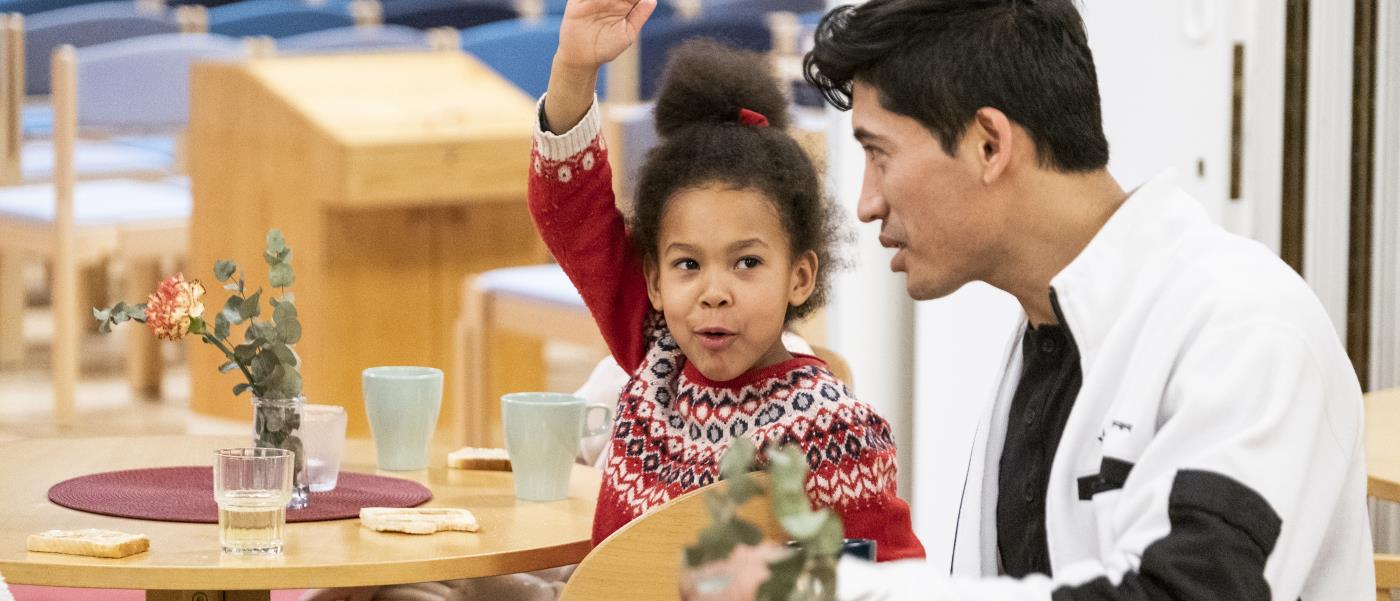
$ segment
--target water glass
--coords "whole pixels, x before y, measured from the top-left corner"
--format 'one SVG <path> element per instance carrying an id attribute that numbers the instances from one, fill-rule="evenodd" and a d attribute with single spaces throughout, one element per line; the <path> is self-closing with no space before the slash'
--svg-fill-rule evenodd
<path id="1" fill-rule="evenodd" d="M 213 471 L 214 496 L 218 506 L 220 542 L 222 552 L 241 555 L 277 555 L 282 553 L 286 515 L 286 506 L 292 495 L 294 455 L 292 451 L 272 448 L 231 448 L 216 450 Z"/>
<path id="2" fill-rule="evenodd" d="M 335 489 L 337 483 L 344 446 L 347 422 L 347 415 L 344 407 L 336 405 L 308 404 L 302 408 L 301 437 L 307 458 L 306 467 L 308 474 L 310 492 L 327 492 Z"/>

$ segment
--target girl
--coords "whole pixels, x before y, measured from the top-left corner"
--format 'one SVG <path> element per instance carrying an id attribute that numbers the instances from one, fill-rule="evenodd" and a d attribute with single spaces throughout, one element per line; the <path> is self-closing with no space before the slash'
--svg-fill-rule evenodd
<path id="1" fill-rule="evenodd" d="M 814 356 L 790 353 L 781 341 L 785 326 L 821 306 L 838 230 L 835 211 L 822 197 L 816 170 L 795 141 L 784 132 L 786 102 L 761 57 L 711 43 L 689 43 L 673 52 L 656 105 L 656 126 L 663 139 L 643 165 L 630 229 L 615 206 L 607 154 L 593 93 L 599 68 L 631 45 L 657 0 L 569 0 L 534 146 L 529 186 L 529 207 L 545 242 L 586 301 L 618 365 L 630 375 L 619 397 L 611 438 L 598 461 L 604 472 L 594 520 L 594 545 L 645 511 L 717 479 L 719 459 L 737 437 L 748 437 L 762 448 L 771 443 L 796 445 L 805 453 L 811 470 L 806 487 L 814 502 L 840 512 L 849 538 L 874 538 L 879 561 L 923 557 L 923 548 L 912 532 L 908 505 L 896 496 L 895 451 L 888 423 L 860 401 Z M 312 591 L 303 601 L 394 601 L 499 599 L 538 601 L 556 598 L 571 568 L 502 577 L 390 587 Z"/>
<path id="2" fill-rule="evenodd" d="M 528 203 L 542 237 L 589 307 L 616 361 L 632 375 L 619 400 L 594 522 L 595 544 L 632 519 L 674 497 L 717 480 L 719 459 L 737 437 L 748 437 L 761 447 L 771 443 L 798 445 L 809 461 L 808 494 L 816 504 L 836 508 L 844 520 L 847 537 L 874 538 L 879 560 L 923 557 L 923 548 L 911 532 L 908 505 L 895 496 L 895 452 L 888 423 L 850 393 L 818 357 L 790 353 L 781 340 L 785 327 L 823 304 L 838 215 L 823 198 L 816 169 L 785 130 L 787 104 L 762 57 L 707 42 L 690 42 L 673 51 L 654 110 L 661 144 L 649 154 L 641 170 L 631 223 L 626 224 L 615 206 L 607 155 L 593 93 L 599 68 L 631 45 L 656 0 L 573 0 L 567 6 L 533 154 Z"/>

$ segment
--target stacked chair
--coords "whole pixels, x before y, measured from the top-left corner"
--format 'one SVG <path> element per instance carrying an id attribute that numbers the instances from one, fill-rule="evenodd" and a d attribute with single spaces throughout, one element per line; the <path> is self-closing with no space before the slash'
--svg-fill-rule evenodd
<path id="1" fill-rule="evenodd" d="M 12 322 L 9 316 L 23 306 L 22 286 L 16 286 L 20 260 L 41 259 L 52 263 L 54 322 L 53 367 L 56 398 L 55 413 L 60 423 L 71 422 L 74 416 L 74 387 L 77 381 L 79 334 L 93 323 L 83 288 L 102 284 L 105 272 L 86 278 L 79 277 L 82 267 L 102 266 L 114 258 L 125 266 L 132 291 L 148 291 L 159 277 L 159 261 L 184 253 L 191 200 L 187 182 L 171 170 L 154 169 L 138 178 L 129 175 L 78 179 L 77 151 L 89 138 L 154 134 L 166 137 L 180 132 L 188 118 L 188 65 L 197 60 L 236 60 L 244 54 L 244 45 L 235 39 L 212 35 L 167 33 L 78 48 L 63 45 L 53 53 L 51 102 L 53 107 L 52 182 L 21 184 L 0 188 L 0 275 L 10 279 L 0 283 L 0 321 Z M 133 340 L 146 340 L 144 347 L 131 355 L 140 388 L 157 386 L 159 372 L 153 342 L 133 331 Z M 11 332 L 0 332 L 0 343 L 13 355 L 16 342 Z M 6 48 L 16 47 L 13 16 L 7 29 Z M 14 101 L 6 108 L 11 124 L 19 119 Z M 12 101 L 21 95 L 11 88 L 4 96 Z M 13 87 L 20 80 L 12 76 L 6 79 Z M 11 60 L 6 69 L 18 68 Z"/>

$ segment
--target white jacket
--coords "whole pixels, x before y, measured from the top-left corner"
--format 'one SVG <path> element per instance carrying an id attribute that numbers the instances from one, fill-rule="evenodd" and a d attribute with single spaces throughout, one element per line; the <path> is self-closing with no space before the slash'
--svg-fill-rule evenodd
<path id="1" fill-rule="evenodd" d="M 1361 391 L 1352 367 L 1328 317 L 1306 283 L 1261 244 L 1228 233 L 1211 222 L 1197 202 L 1164 175 L 1135 191 L 1072 263 L 1051 280 L 1053 305 L 1080 350 L 1083 381 L 1053 462 L 1046 502 L 1046 526 L 1053 577 L 999 578 L 995 517 L 1000 453 L 1021 368 L 1020 342 L 1025 323 L 1006 344 L 1005 366 L 995 398 L 988 398 L 971 448 L 948 448 L 945 456 L 968 465 L 967 473 L 930 489 L 959 498 L 943 505 L 961 508 L 953 541 L 923 541 L 954 546 L 939 555 L 952 558 L 952 565 L 909 562 L 879 565 L 843 560 L 838 582 L 840 599 L 1001 600 L 1157 599 L 1203 600 L 1346 601 L 1374 599 L 1373 554 L 1366 505 Z"/>

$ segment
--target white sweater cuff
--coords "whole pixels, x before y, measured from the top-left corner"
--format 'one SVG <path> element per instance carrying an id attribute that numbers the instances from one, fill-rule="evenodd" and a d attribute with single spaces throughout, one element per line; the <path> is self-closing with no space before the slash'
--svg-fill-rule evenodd
<path id="1" fill-rule="evenodd" d="M 562 161 L 582 151 L 590 145 L 601 129 L 601 121 L 596 93 L 591 106 L 580 122 L 565 134 L 554 134 L 544 128 L 544 108 L 545 96 L 542 96 L 537 105 L 537 118 L 535 126 L 535 141 L 540 154 L 547 160 Z"/>

